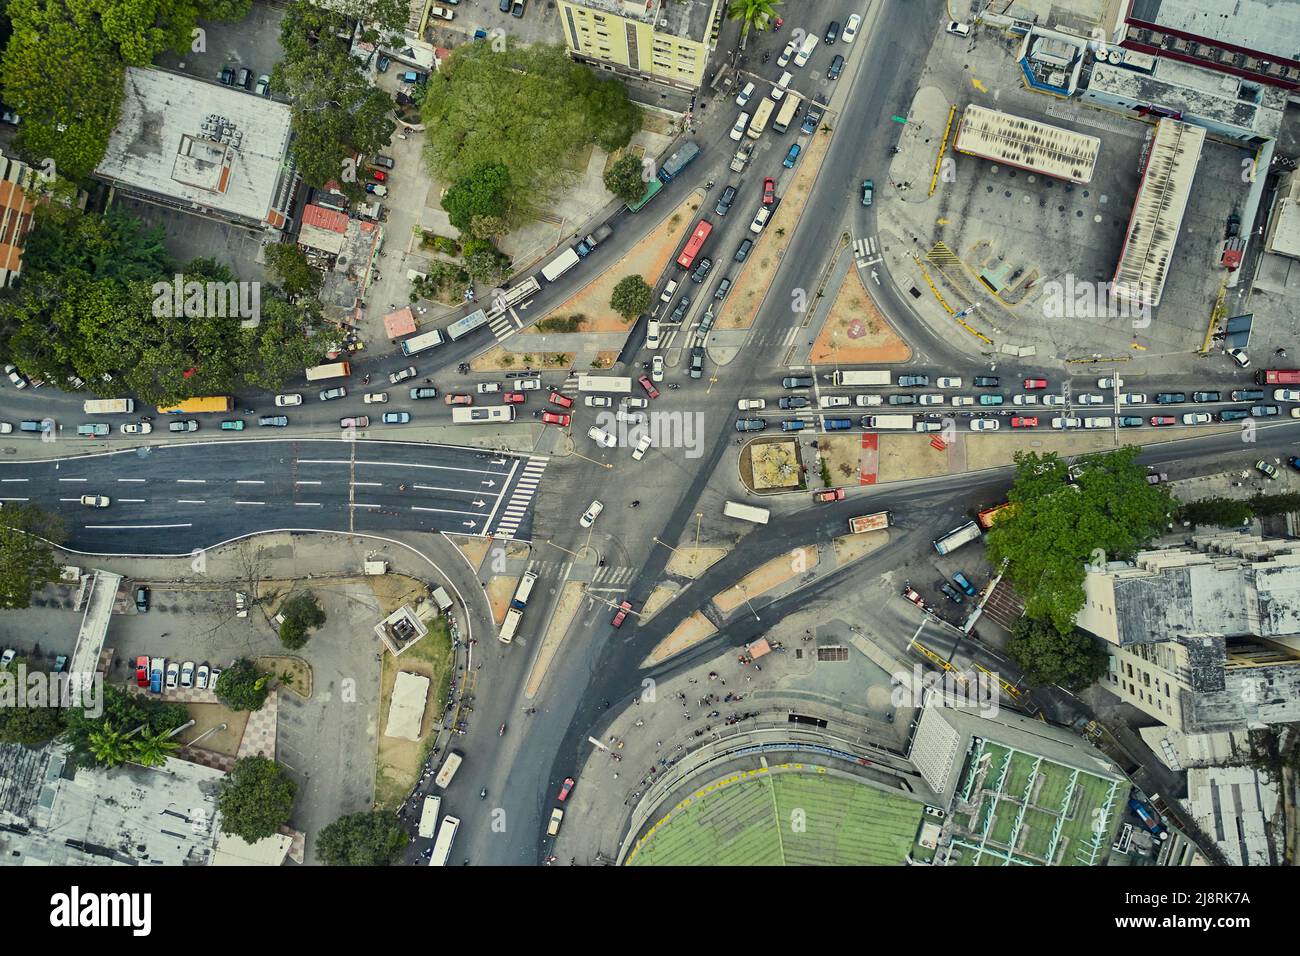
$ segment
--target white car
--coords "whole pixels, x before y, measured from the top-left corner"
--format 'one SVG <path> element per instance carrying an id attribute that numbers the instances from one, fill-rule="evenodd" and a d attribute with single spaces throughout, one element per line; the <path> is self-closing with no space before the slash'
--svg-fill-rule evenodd
<path id="1" fill-rule="evenodd" d="M 643 459 L 646 453 L 652 445 L 652 437 L 644 434 L 638 442 L 632 453 L 633 460 L 639 461 Z"/>
<path id="2" fill-rule="evenodd" d="M 1250 360 L 1245 351 L 1239 348 L 1228 349 L 1228 353 L 1240 367 L 1244 368 L 1250 366 Z"/>
<path id="3" fill-rule="evenodd" d="M 972 406 L 976 404 L 976 399 L 972 396 L 954 396 L 951 401 L 953 406 L 961 407 L 964 406 Z"/>
<path id="4" fill-rule="evenodd" d="M 80 499 L 80 503 L 85 506 L 97 508 L 104 508 L 109 506 L 111 502 L 109 497 L 100 495 L 83 495 Z"/>
<path id="5" fill-rule="evenodd" d="M 1017 394 L 1013 396 L 1013 404 L 1021 406 L 1028 405 L 1035 405 L 1039 404 L 1039 396 L 1032 394 Z"/>
<path id="6" fill-rule="evenodd" d="M 819 408 L 846 407 L 850 405 L 851 401 L 850 396 L 835 396 L 825 395 L 819 397 Z"/>
<path id="7" fill-rule="evenodd" d="M 618 444 L 615 436 L 598 427 L 592 426 L 588 431 L 588 437 L 604 447 L 614 447 Z"/>
<path id="8" fill-rule="evenodd" d="M 387 403 L 388 399 L 388 394 L 385 392 L 378 392 L 376 393 L 366 393 L 364 396 L 364 404 Z"/>
<path id="9" fill-rule="evenodd" d="M 744 135 L 746 129 L 751 119 L 751 114 L 747 112 L 742 111 L 739 115 L 729 134 L 730 138 L 734 141 L 740 141 Z"/>
<path id="10" fill-rule="evenodd" d="M 639 409 L 648 407 L 648 399 L 630 396 L 625 396 L 622 400 L 623 407 L 630 409 Z"/>
<path id="11" fill-rule="evenodd" d="M 630 411 L 621 405 L 617 410 L 615 416 L 617 421 L 624 422 L 631 425 L 640 425 L 644 420 L 644 415 L 639 412 Z"/>
<path id="12" fill-rule="evenodd" d="M 661 337 L 660 322 L 652 320 L 647 323 L 646 348 L 653 350 L 659 349 L 661 345 Z"/>
<path id="13" fill-rule="evenodd" d="M 861 22 L 861 16 L 857 14 L 852 14 L 847 20 L 841 34 L 841 41 L 848 43 L 853 42 Z"/>
<path id="14" fill-rule="evenodd" d="M 775 84 L 771 93 L 771 98 L 775 101 L 780 101 L 786 92 L 793 77 L 791 73 L 786 70 L 781 76 L 777 84 Z"/>
<path id="15" fill-rule="evenodd" d="M 122 434 L 150 434 L 154 428 L 150 422 L 138 422 L 136 423 L 127 423 L 120 426 L 120 430 Z"/>
<path id="16" fill-rule="evenodd" d="M 918 404 L 925 406 L 942 405 L 945 401 L 945 396 L 931 393 L 932 394 L 921 394 L 918 398 Z"/>
<path id="17" fill-rule="evenodd" d="M 736 98 L 736 105 L 743 108 L 752 96 L 755 90 L 755 84 L 749 81 L 742 89 Z"/>
<path id="18" fill-rule="evenodd" d="M 0 668 L 7 668 L 17 656 L 17 653 L 15 649 L 10 648 L 4 650 L 3 654 L 0 654 Z"/>
<path id="19" fill-rule="evenodd" d="M 883 404 L 883 396 L 876 394 L 859 394 L 854 397 L 855 406 L 864 407 L 878 406 Z"/>
<path id="20" fill-rule="evenodd" d="M 397 384 L 408 379 L 413 378 L 417 375 L 416 368 L 412 366 L 389 373 L 389 377 L 390 384 Z"/>
<path id="21" fill-rule="evenodd" d="M 954 388 L 961 388 L 963 383 L 961 377 L 939 377 L 936 381 L 936 386 L 943 389 Z"/>
<path id="22" fill-rule="evenodd" d="M 670 303 L 678 287 L 678 281 L 670 279 L 666 284 L 664 289 L 661 294 L 660 301 L 666 303 Z"/>
<path id="23" fill-rule="evenodd" d="M 1121 404 L 1129 405 L 1147 404 L 1147 395 L 1143 393 L 1126 393 L 1121 396 Z"/>
<path id="24" fill-rule="evenodd" d="M 1097 387 L 1104 389 L 1110 389 L 1123 387 L 1125 381 L 1121 378 L 1104 377 L 1097 380 Z"/>
<path id="25" fill-rule="evenodd" d="M 14 386 L 19 389 L 27 388 L 28 382 L 16 368 L 14 365 L 6 365 L 3 370 Z"/>
<path id="26" fill-rule="evenodd" d="M 971 430 L 978 431 L 986 431 L 998 430 L 1000 422 L 996 419 L 986 418 L 976 418 L 971 421 L 970 426 Z"/>
<path id="27" fill-rule="evenodd" d="M 788 65 L 797 48 L 796 42 L 792 40 L 788 42 L 783 51 L 778 57 L 777 64 L 778 68 L 783 68 Z"/>
<path id="28" fill-rule="evenodd" d="M 1079 428 L 1082 424 L 1081 419 L 1074 417 L 1056 417 L 1052 419 L 1051 424 L 1054 429 L 1062 429 Z"/>
<path id="29" fill-rule="evenodd" d="M 208 664 L 204 663 L 197 668 L 195 686 L 199 689 L 208 689 L 210 678 L 210 669 Z"/>
<path id="30" fill-rule="evenodd" d="M 603 510 L 604 506 L 602 502 L 594 499 L 590 506 L 580 519 L 580 525 L 584 528 L 590 528 Z"/>
<path id="31" fill-rule="evenodd" d="M 303 395 L 294 393 L 296 394 L 281 394 L 275 396 L 274 403 L 276 407 L 291 407 L 301 405 L 303 401 Z"/>
<path id="32" fill-rule="evenodd" d="M 737 407 L 739 411 L 764 410 L 766 404 L 764 399 L 740 399 L 737 403 Z"/>
<path id="33" fill-rule="evenodd" d="M 612 407 L 612 399 L 607 396 L 586 396 L 585 403 L 587 407 L 599 408 Z"/>
<path id="34" fill-rule="evenodd" d="M 1043 395 L 1042 404 L 1049 406 L 1064 406 L 1066 403 L 1064 396 L 1052 394 Z"/>
<path id="35" fill-rule="evenodd" d="M 1277 401 L 1300 402 L 1300 389 L 1276 389 L 1273 393 L 1273 399 Z"/>
<path id="36" fill-rule="evenodd" d="M 541 390 L 542 384 L 541 379 L 536 377 L 519 379 L 516 383 L 516 388 L 521 391 Z"/>
<path id="37" fill-rule="evenodd" d="M 1109 428 L 1113 427 L 1113 419 L 1109 417 L 1088 417 L 1084 419 L 1083 427 L 1087 429 L 1092 429 Z"/>
<path id="38" fill-rule="evenodd" d="M 955 20 L 947 22 L 945 29 L 947 33 L 962 37 L 968 37 L 971 31 L 968 25 Z"/>
<path id="39" fill-rule="evenodd" d="M 815 34 L 807 34 L 805 38 L 794 58 L 794 62 L 797 67 L 802 67 L 806 65 L 818 45 L 819 39 Z"/>
<path id="40" fill-rule="evenodd" d="M 1105 401 L 1104 397 L 1098 394 L 1086 393 L 1075 396 L 1075 403 L 1082 405 L 1090 405 L 1101 404 Z"/>
<path id="41" fill-rule="evenodd" d="M 185 661 L 181 668 L 180 677 L 180 686 L 187 688 L 192 687 L 195 669 L 196 665 L 191 661 Z"/>
<path id="42" fill-rule="evenodd" d="M 1187 413 L 1182 416 L 1182 423 L 1185 425 L 1194 425 L 1207 424 L 1212 421 L 1212 416 L 1208 413 Z"/>
<path id="43" fill-rule="evenodd" d="M 0 422 L 0 434 L 9 434 L 13 432 L 13 425 L 9 422 Z"/>
<path id="44" fill-rule="evenodd" d="M 653 382 L 662 382 L 664 377 L 664 360 L 662 356 L 657 355 L 652 358 L 651 377 Z"/>
<path id="45" fill-rule="evenodd" d="M 501 391 L 499 383 L 495 382 L 483 382 L 477 384 L 476 388 L 477 394 L 482 394 L 495 393 Z"/>
<path id="46" fill-rule="evenodd" d="M 758 234 L 762 231 L 771 214 L 770 207 L 762 206 L 756 214 L 750 226 L 751 233 Z"/>

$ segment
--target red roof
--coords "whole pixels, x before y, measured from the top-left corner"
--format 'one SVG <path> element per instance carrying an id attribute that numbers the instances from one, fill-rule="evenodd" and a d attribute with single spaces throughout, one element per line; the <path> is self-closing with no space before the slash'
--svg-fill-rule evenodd
<path id="1" fill-rule="evenodd" d="M 309 225 L 342 234 L 346 233 L 349 218 L 344 213 L 309 203 L 305 208 L 302 221 L 304 225 Z"/>

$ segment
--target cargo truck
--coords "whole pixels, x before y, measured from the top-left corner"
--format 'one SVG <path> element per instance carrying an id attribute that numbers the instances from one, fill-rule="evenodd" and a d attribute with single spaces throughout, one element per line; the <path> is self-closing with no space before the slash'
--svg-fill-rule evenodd
<path id="1" fill-rule="evenodd" d="M 541 270 L 542 276 L 549 282 L 553 282 L 579 262 L 580 258 L 577 252 L 571 248 L 567 248 L 544 266 Z"/>
<path id="2" fill-rule="evenodd" d="M 1256 373 L 1256 380 L 1258 384 L 1294 385 L 1300 384 L 1300 370 L 1292 370 L 1272 369 L 1270 370 L 1261 370 Z"/>
<path id="3" fill-rule="evenodd" d="M 749 142 L 744 142 L 737 150 L 730 164 L 730 169 L 735 172 L 742 172 L 748 163 L 753 150 L 753 144 Z"/>
<path id="4" fill-rule="evenodd" d="M 86 414 L 128 414 L 134 411 L 134 401 L 130 399 L 103 399 L 101 400 L 86 400 L 83 404 L 83 409 Z"/>
<path id="5" fill-rule="evenodd" d="M 890 514 L 887 510 L 877 513 L 850 518 L 849 523 L 850 532 L 855 534 L 886 529 L 890 524 Z"/>
<path id="6" fill-rule="evenodd" d="M 609 238 L 613 232 L 612 228 L 607 225 L 602 225 L 580 241 L 574 248 L 578 256 L 584 258 L 602 242 Z"/>
<path id="7" fill-rule="evenodd" d="M 938 554 L 945 555 L 956 549 L 981 537 L 981 532 L 978 524 L 974 521 L 970 521 L 939 538 L 932 543 Z"/>
<path id="8" fill-rule="evenodd" d="M 229 396 L 210 396 L 208 397 L 197 397 L 184 400 L 174 406 L 159 406 L 158 411 L 163 414 L 191 414 L 226 413 L 233 410 L 233 398 Z"/>
<path id="9" fill-rule="evenodd" d="M 875 416 L 862 416 L 861 421 L 862 428 L 870 430 L 905 430 L 910 431 L 914 429 L 914 415 L 877 415 Z"/>
<path id="10" fill-rule="evenodd" d="M 836 370 L 831 377 L 833 383 L 838 386 L 889 386 L 891 382 L 891 373 L 887 370 Z"/>
<path id="11" fill-rule="evenodd" d="M 350 366 L 348 362 L 339 362 L 319 365 L 306 369 L 306 381 L 315 381 L 337 377 L 345 377 L 350 375 Z"/>
<path id="12" fill-rule="evenodd" d="M 693 141 L 688 140 L 673 154 L 663 163 L 658 173 L 658 178 L 665 183 L 670 181 L 693 161 L 699 154 L 700 150 L 697 144 Z"/>

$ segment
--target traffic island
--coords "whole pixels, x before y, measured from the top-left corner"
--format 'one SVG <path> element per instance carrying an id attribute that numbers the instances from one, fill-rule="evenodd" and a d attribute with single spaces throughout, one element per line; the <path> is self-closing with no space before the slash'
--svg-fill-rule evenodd
<path id="1" fill-rule="evenodd" d="M 558 651 L 562 642 L 581 606 L 588 587 L 586 582 L 570 581 L 564 584 L 549 621 L 537 655 L 527 679 L 525 695 L 531 699 L 538 693 L 548 670 Z"/>
<path id="2" fill-rule="evenodd" d="M 741 579 L 733 586 L 715 595 L 711 601 L 723 615 L 728 615 L 749 602 L 809 572 L 814 572 L 819 562 L 819 556 L 816 546 L 805 546 L 780 555 L 767 561 Z"/>
<path id="3" fill-rule="evenodd" d="M 845 276 L 811 350 L 808 361 L 813 364 L 848 364 L 901 363 L 913 357 L 911 348 L 888 322 L 865 288 L 860 270 L 852 267 Z"/>
<path id="4" fill-rule="evenodd" d="M 806 488 L 805 474 L 806 468 L 801 459 L 799 442 L 794 439 L 773 438 L 752 440 L 742 448 L 738 465 L 741 480 L 749 491 L 761 494 L 770 494 Z"/>
<path id="5" fill-rule="evenodd" d="M 705 641 L 717 633 L 717 629 L 702 612 L 697 611 L 684 620 L 657 645 L 651 651 L 640 663 L 641 668 L 654 666 Z"/>
<path id="6" fill-rule="evenodd" d="M 672 556 L 667 563 L 666 570 L 668 574 L 693 579 L 697 577 L 728 554 L 728 549 L 693 546 L 674 549 Z"/>

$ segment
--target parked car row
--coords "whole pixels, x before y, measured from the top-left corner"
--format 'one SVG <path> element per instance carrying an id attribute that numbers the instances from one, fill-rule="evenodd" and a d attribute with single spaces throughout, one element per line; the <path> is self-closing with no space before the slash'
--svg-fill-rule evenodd
<path id="1" fill-rule="evenodd" d="M 141 655 L 136 658 L 135 666 L 137 686 L 143 688 L 147 687 L 152 693 L 161 693 L 163 689 L 194 688 L 202 690 L 214 689 L 222 671 L 218 668 L 211 668 L 206 661 L 198 664 L 193 661 L 181 662 L 164 658 Z"/>

